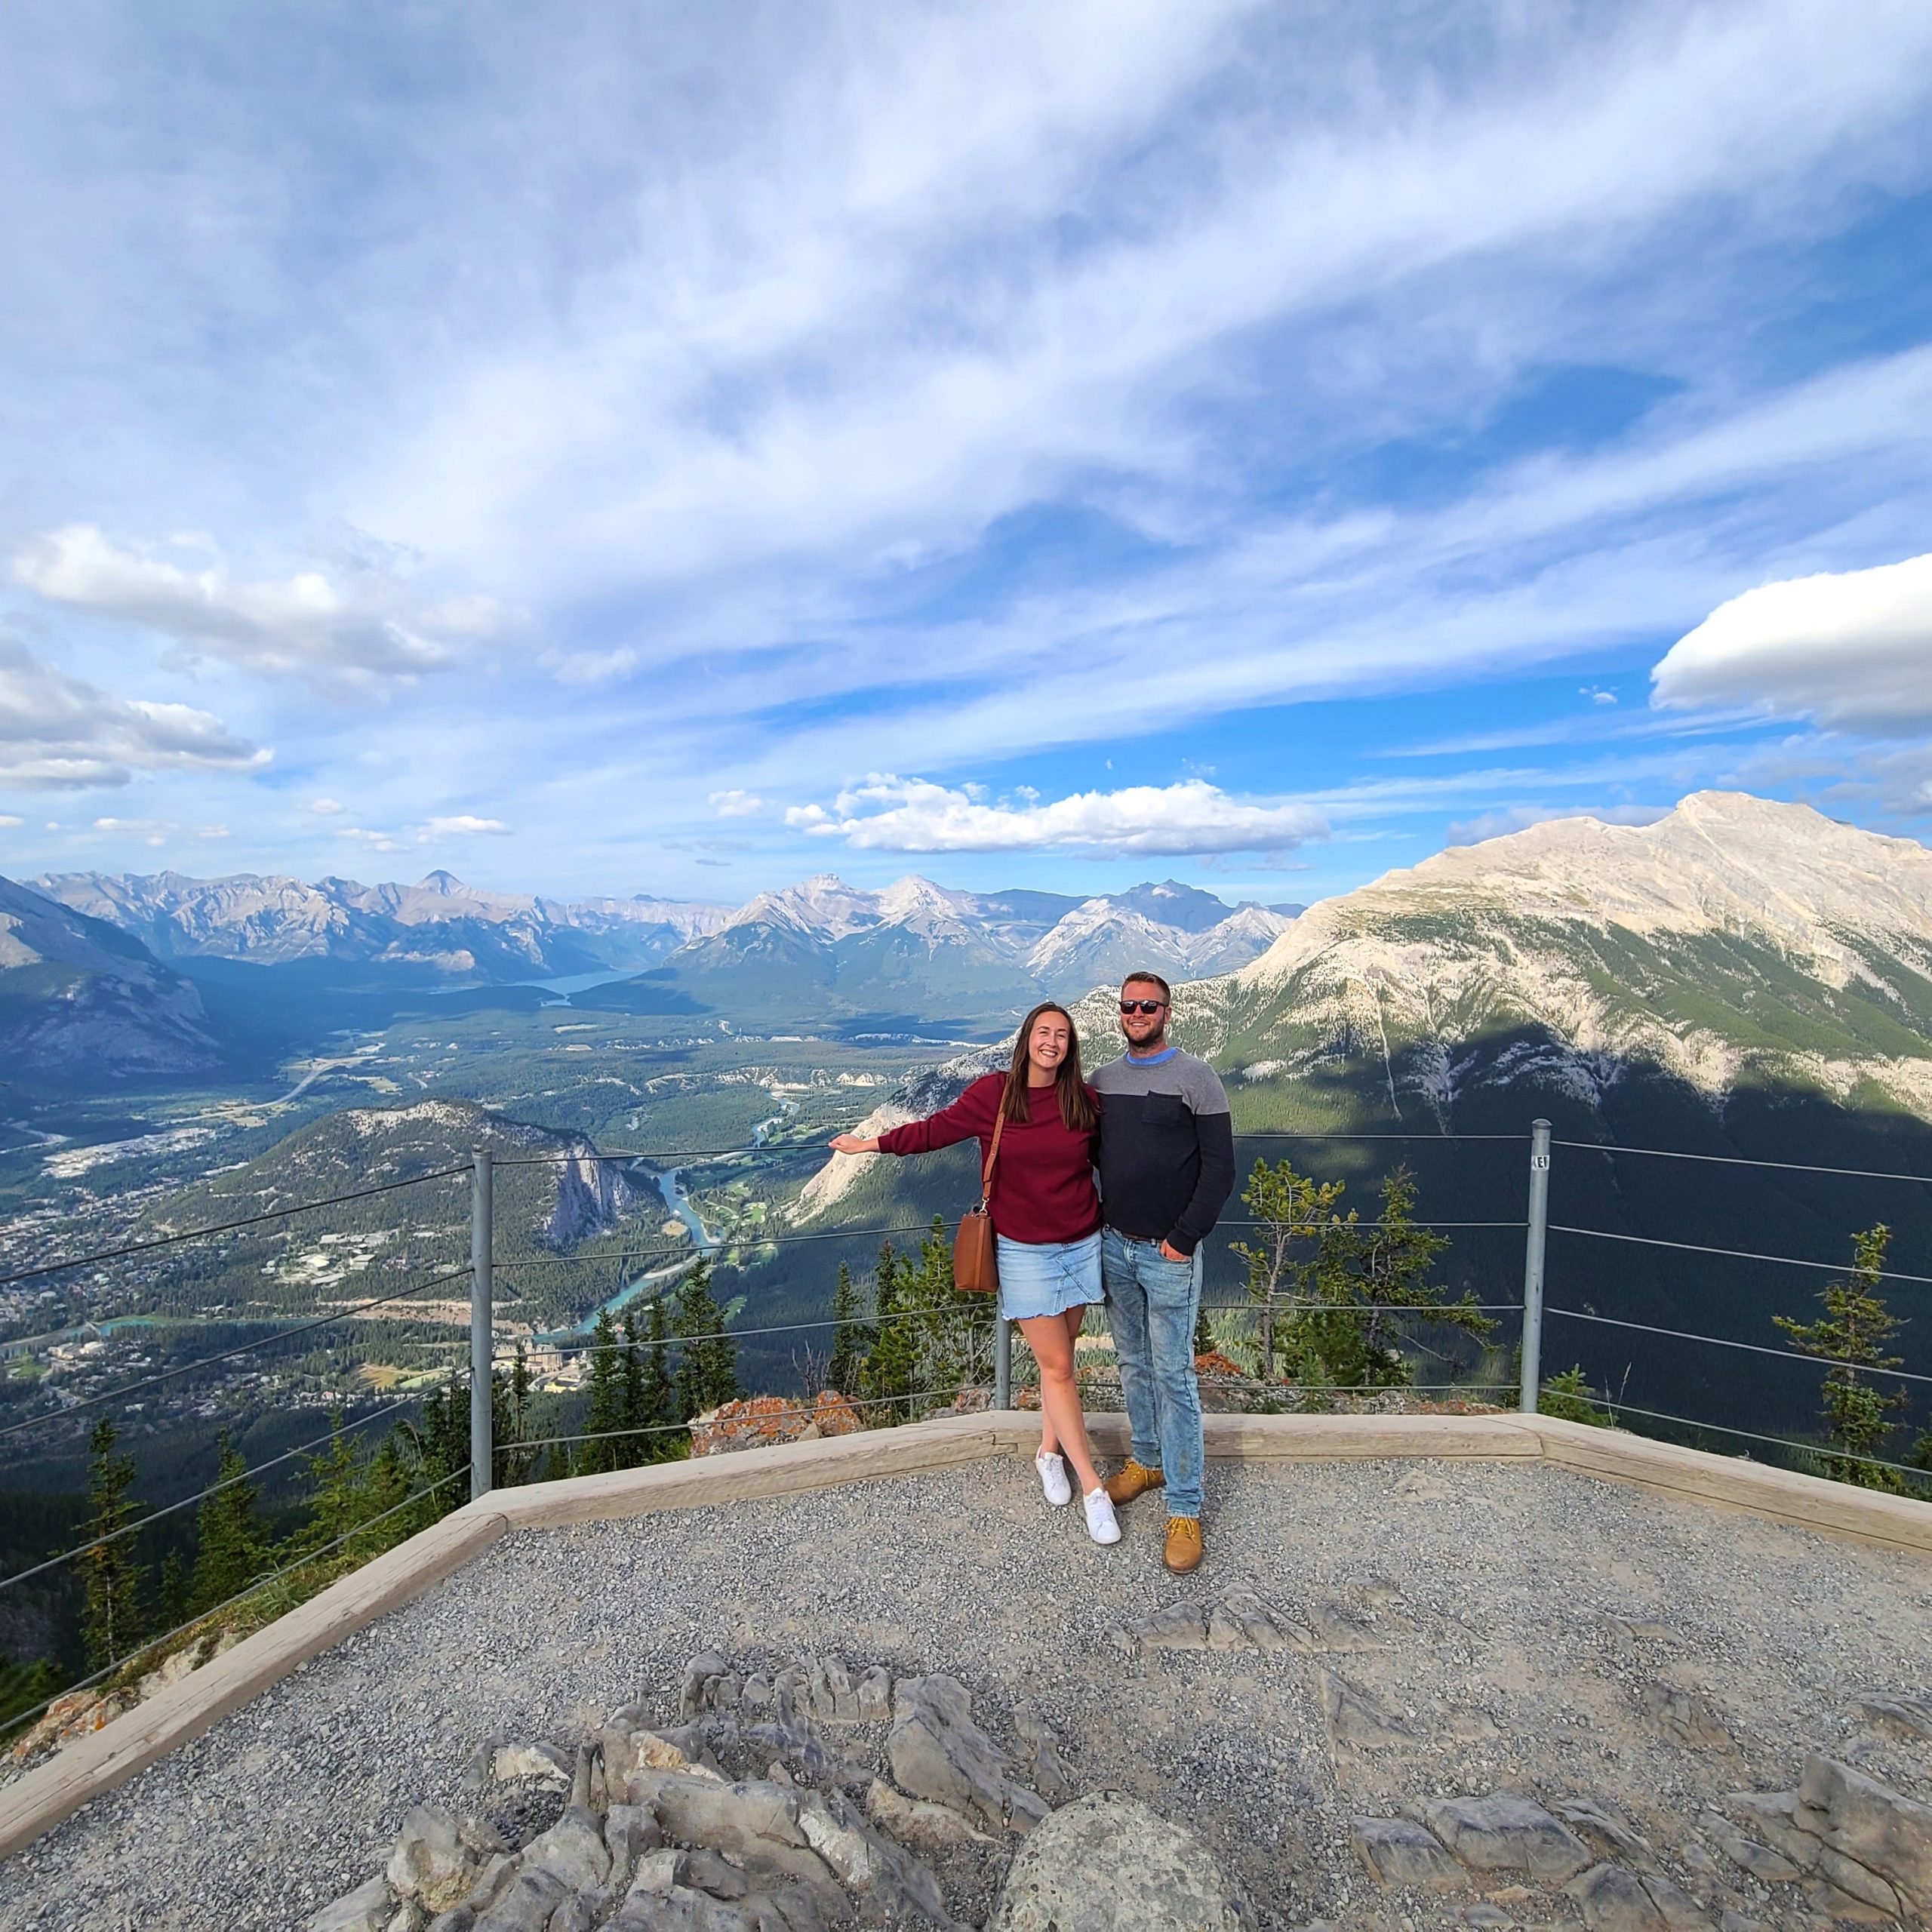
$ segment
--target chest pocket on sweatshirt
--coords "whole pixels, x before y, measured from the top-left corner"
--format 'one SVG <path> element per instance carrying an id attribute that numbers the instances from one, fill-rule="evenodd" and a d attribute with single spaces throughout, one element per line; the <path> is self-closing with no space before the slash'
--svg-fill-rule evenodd
<path id="1" fill-rule="evenodd" d="M 1188 1110 L 1182 1097 L 1177 1094 L 1149 1094 L 1142 1102 L 1142 1120 L 1146 1127 L 1164 1130 L 1178 1130 L 1184 1123 Z"/>

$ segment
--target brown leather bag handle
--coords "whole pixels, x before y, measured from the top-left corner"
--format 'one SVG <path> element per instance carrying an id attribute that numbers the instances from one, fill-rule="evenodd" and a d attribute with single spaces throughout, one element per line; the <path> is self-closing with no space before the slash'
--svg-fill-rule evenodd
<path id="1" fill-rule="evenodd" d="M 989 1205 L 991 1182 L 999 1147 L 1001 1137 L 1004 1124 L 1003 1093 L 987 1156 L 983 1171 L 981 1205 L 983 1210 Z"/>

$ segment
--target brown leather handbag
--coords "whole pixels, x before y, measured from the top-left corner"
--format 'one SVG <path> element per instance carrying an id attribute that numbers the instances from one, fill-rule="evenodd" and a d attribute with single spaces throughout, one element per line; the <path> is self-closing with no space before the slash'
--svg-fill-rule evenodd
<path id="1" fill-rule="evenodd" d="M 970 1293 L 997 1293 L 998 1284 L 995 1235 L 989 1216 L 990 1187 L 1004 1121 L 1003 1096 L 983 1172 L 981 1197 L 977 1204 L 963 1216 L 955 1237 L 953 1253 L 953 1281 L 956 1290 Z"/>

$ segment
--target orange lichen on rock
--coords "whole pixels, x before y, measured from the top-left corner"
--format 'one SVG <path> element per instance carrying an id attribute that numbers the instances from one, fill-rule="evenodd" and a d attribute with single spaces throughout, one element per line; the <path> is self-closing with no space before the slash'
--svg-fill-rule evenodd
<path id="1" fill-rule="evenodd" d="M 740 1449 L 847 1435 L 865 1426 L 857 1411 L 845 1396 L 829 1389 L 820 1392 L 811 1404 L 772 1395 L 734 1400 L 691 1420 L 692 1455 L 700 1457 Z"/>

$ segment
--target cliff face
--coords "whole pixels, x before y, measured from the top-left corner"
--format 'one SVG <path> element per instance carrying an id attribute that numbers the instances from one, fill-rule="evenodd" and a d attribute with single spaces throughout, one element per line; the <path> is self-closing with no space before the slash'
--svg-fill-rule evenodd
<path id="1" fill-rule="evenodd" d="M 212 1068 L 220 1060 L 220 1045 L 198 991 L 191 983 L 162 964 L 135 938 L 5 879 L 0 879 L 0 1058 L 23 1073 L 56 1077 L 83 1069 L 115 1075 L 139 1072 L 188 1072 Z"/>

